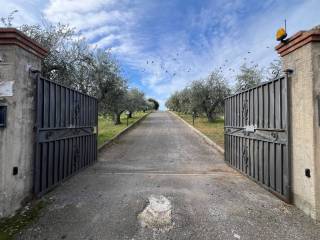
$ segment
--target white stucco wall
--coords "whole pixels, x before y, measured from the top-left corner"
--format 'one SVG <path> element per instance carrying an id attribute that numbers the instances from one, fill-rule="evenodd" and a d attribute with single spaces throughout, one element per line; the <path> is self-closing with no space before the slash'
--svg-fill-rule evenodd
<path id="1" fill-rule="evenodd" d="M 292 117 L 291 122 L 292 159 L 292 187 L 294 204 L 304 211 L 307 214 L 313 218 L 318 218 L 319 214 L 319 186 L 320 182 L 319 159 L 319 148 L 320 148 L 317 105 L 317 96 L 319 93 L 320 86 L 319 71 L 320 43 L 313 42 L 303 46 L 283 57 L 283 64 L 285 69 L 292 69 L 293 73 L 290 80 L 291 100 L 290 105 Z M 305 177 L 305 169 L 310 169 L 311 173 L 311 178 Z"/>
<path id="2" fill-rule="evenodd" d="M 14 213 L 31 195 L 32 191 L 33 150 L 34 148 L 34 93 L 35 83 L 29 76 L 29 68 L 32 67 L 39 70 L 41 66 L 41 59 L 17 46 L 13 45 L 0 45 L 0 53 L 2 61 L 0 63 L 0 84 L 2 90 L 0 96 L 0 105 L 7 105 L 7 124 L 6 128 L 0 128 L 0 218 Z M 18 174 L 13 176 L 13 167 L 18 167 Z"/>

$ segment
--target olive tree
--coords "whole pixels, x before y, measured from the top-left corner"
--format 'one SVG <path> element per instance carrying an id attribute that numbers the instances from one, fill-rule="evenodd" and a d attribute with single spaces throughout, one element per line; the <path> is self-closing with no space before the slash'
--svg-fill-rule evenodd
<path id="1" fill-rule="evenodd" d="M 120 75 L 119 67 L 117 63 L 113 60 L 110 54 L 106 51 L 98 50 L 95 55 L 95 62 L 94 64 L 95 70 L 93 73 L 93 78 L 95 82 L 95 87 L 94 92 L 98 99 L 99 105 L 99 111 L 103 114 L 112 116 L 114 124 L 120 124 L 120 117 L 122 112 L 126 110 L 127 96 L 127 83 Z"/>
<path id="2" fill-rule="evenodd" d="M 230 92 L 225 80 L 221 74 L 217 71 L 213 71 L 208 77 L 208 78 L 200 83 L 198 89 L 195 89 L 196 94 L 192 94 L 198 98 L 196 102 L 197 109 L 205 114 L 209 122 L 213 122 L 217 115 L 223 111 L 224 103 L 224 99 Z"/>
<path id="3" fill-rule="evenodd" d="M 235 91 L 236 92 L 248 89 L 256 86 L 262 82 L 263 80 L 263 70 L 259 68 L 258 67 L 257 65 L 249 66 L 248 66 L 245 64 L 244 64 L 240 66 L 240 73 L 236 76 L 236 80 Z"/>
<path id="4" fill-rule="evenodd" d="M 193 81 L 190 86 L 188 86 L 179 92 L 174 93 L 168 100 L 166 103 L 166 105 L 169 109 L 185 113 L 189 113 L 204 114 L 207 118 L 210 123 L 215 119 L 217 115 L 223 111 L 224 102 L 224 98 L 230 93 L 230 89 L 228 87 L 224 78 L 218 71 L 213 71 L 207 78 L 199 80 Z"/>
<path id="5" fill-rule="evenodd" d="M 15 10 L 11 11 L 8 15 L 9 16 L 4 17 L 1 17 L 0 20 L 0 24 L 4 26 L 5 27 L 10 27 L 8 28 L 12 27 L 12 21 L 14 20 L 14 16 L 18 11 L 19 10 Z"/>
<path id="6" fill-rule="evenodd" d="M 92 48 L 89 44 L 75 29 L 63 24 L 53 24 L 43 21 L 42 25 L 22 25 L 18 29 L 48 49 L 48 54 L 42 63 L 42 75 L 50 80 L 61 83 L 80 91 L 94 96 L 98 98 L 99 106 L 99 113 L 112 116 L 114 123 L 119 125 L 121 113 L 127 109 L 134 111 L 141 109 L 147 109 L 150 105 L 144 99 L 144 94 L 137 89 L 128 92 L 127 81 L 121 76 L 119 63 L 116 62 L 108 51 L 101 49 Z M 13 11 L 9 16 L 0 18 L 0 24 L 6 27 L 12 27 L 13 16 L 17 11 Z M 153 105 L 156 106 L 155 101 Z"/>
<path id="7" fill-rule="evenodd" d="M 67 25 L 61 24 L 30 25 L 24 25 L 19 28 L 24 33 L 48 49 L 48 56 L 43 60 L 42 67 L 42 75 L 45 77 L 81 91 L 85 93 L 90 93 L 92 90 L 92 79 L 90 79 L 91 72 L 94 71 L 94 60 L 93 51 L 89 46 L 85 39 L 79 37 L 75 29 L 71 28 Z"/>
<path id="8" fill-rule="evenodd" d="M 147 101 L 151 103 L 153 105 L 152 109 L 154 110 L 158 110 L 160 105 L 158 101 L 152 98 L 149 98 Z"/>
<path id="9" fill-rule="evenodd" d="M 134 88 L 129 91 L 128 90 L 127 99 L 127 109 L 129 112 L 129 113 L 128 117 L 131 118 L 133 113 L 136 111 L 141 111 L 146 110 L 146 103 L 147 105 L 144 95 L 144 93 L 139 90 L 140 89 Z"/>
<path id="10" fill-rule="evenodd" d="M 165 105 L 169 110 L 176 111 L 180 112 L 181 110 L 180 101 L 179 97 L 180 98 L 179 94 L 180 94 L 177 90 L 176 92 L 172 94 L 166 102 Z"/>

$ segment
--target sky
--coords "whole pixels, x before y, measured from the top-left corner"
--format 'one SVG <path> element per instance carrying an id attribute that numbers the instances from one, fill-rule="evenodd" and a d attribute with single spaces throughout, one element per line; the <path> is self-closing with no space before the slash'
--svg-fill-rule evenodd
<path id="1" fill-rule="evenodd" d="M 174 92 L 183 88 L 193 80 L 203 78 L 216 69 L 220 69 L 231 86 L 240 67 L 244 62 L 248 65 L 257 64 L 266 70 L 269 63 L 278 58 L 274 48 L 277 44 L 275 37 L 276 30 L 284 25 L 284 18 L 287 22 L 287 30 L 289 37 L 300 30 L 307 30 L 320 24 L 320 0 L 165 0 L 49 0 L 45 1 L 35 0 L 0 0 L 0 17 L 4 17 L 14 10 L 18 10 L 13 21 L 13 25 L 18 26 L 24 23 L 31 24 L 40 23 L 44 20 L 54 23 L 62 22 L 76 28 L 88 41 L 91 45 L 110 50 L 122 66 L 122 73 L 129 83 L 129 87 L 137 87 L 145 92 L 146 96 L 155 98 L 159 101 L 162 109 L 167 98 Z"/>

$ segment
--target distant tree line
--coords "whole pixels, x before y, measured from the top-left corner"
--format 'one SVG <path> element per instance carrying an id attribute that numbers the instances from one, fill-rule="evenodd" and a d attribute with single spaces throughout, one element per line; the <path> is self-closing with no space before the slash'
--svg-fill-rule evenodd
<path id="1" fill-rule="evenodd" d="M 215 121 L 213 120 L 223 113 L 224 109 L 224 100 L 228 95 L 248 89 L 256 86 L 264 81 L 270 80 L 276 77 L 278 77 L 281 72 L 281 62 L 277 60 L 271 63 L 267 71 L 264 71 L 256 65 L 249 66 L 245 64 L 241 65 L 239 73 L 236 76 L 236 82 L 233 88 L 228 85 L 226 80 L 221 71 L 216 70 L 209 74 L 206 78 L 195 80 L 190 84 L 180 91 L 173 93 L 165 103 L 166 107 L 170 110 L 180 112 L 187 114 L 194 114 L 195 116 L 202 115 L 206 116 L 209 122 Z"/>
<path id="2" fill-rule="evenodd" d="M 150 98 L 148 100 L 151 104 L 152 102 L 153 108 L 154 110 L 158 110 L 160 105 L 159 105 L 158 101 L 154 100 L 156 99 Z"/>
<path id="3" fill-rule="evenodd" d="M 152 109 L 158 109 L 159 103 L 153 99 L 147 100 L 143 92 L 136 88 L 128 89 L 128 81 L 122 76 L 120 66 L 110 52 L 110 51 L 90 46 L 86 39 L 79 37 L 81 35 L 75 29 L 63 24 L 50 24 L 45 22 L 40 25 L 23 25 L 17 28 L 49 50 L 48 56 L 43 60 L 42 67 L 42 75 L 47 78 L 73 88 L 89 95 L 97 97 L 99 104 L 99 114 L 107 115 L 111 116 L 115 124 L 120 124 L 120 115 L 125 111 L 129 111 L 129 118 L 136 111 L 144 111 Z M 6 27 L 12 27 L 13 14 L 17 11 L 13 11 L 7 18 L 0 18 L 1 23 Z"/>
<path id="4" fill-rule="evenodd" d="M 196 114 L 204 114 L 207 118 L 210 123 L 216 118 L 217 114 L 222 112 L 222 109 L 224 105 L 224 99 L 230 92 L 230 90 L 226 83 L 226 82 L 222 75 L 218 71 L 214 71 L 206 78 L 202 79 L 193 81 L 190 85 L 186 87 L 182 90 L 174 93 L 166 102 L 166 107 L 171 110 L 185 113 Z"/>

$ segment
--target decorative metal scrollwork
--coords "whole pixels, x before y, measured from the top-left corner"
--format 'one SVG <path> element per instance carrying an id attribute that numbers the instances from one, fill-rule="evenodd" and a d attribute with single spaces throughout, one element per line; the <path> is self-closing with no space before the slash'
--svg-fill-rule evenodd
<path id="1" fill-rule="evenodd" d="M 79 121 L 80 109 L 80 103 L 78 99 L 77 101 L 76 99 L 75 104 L 73 115 L 74 120 L 76 123 L 78 119 Z"/>
<path id="2" fill-rule="evenodd" d="M 279 137 L 279 134 L 276 132 L 272 132 L 271 135 L 274 139 L 274 141 L 277 141 Z"/>
<path id="3" fill-rule="evenodd" d="M 80 149 L 78 144 L 75 144 L 73 147 L 73 166 L 76 167 L 80 160 Z"/>
<path id="4" fill-rule="evenodd" d="M 248 166 L 248 161 L 249 163 L 248 155 L 248 151 L 247 147 L 244 147 L 242 153 L 242 161 L 245 165 L 247 169 Z"/>
<path id="5" fill-rule="evenodd" d="M 248 105 L 248 101 L 246 98 L 242 105 L 242 117 L 245 121 L 246 123 L 248 120 L 248 112 L 249 114 Z"/>
<path id="6" fill-rule="evenodd" d="M 281 69 L 273 69 L 272 71 L 273 79 L 275 79 L 279 77 L 281 72 Z"/>
<path id="7" fill-rule="evenodd" d="M 54 134 L 53 131 L 48 131 L 45 136 L 47 140 L 51 138 L 50 137 Z"/>
<path id="8" fill-rule="evenodd" d="M 81 129 L 74 129 L 73 132 L 74 135 L 79 135 L 81 131 Z"/>

